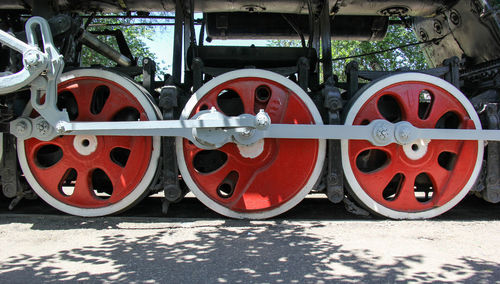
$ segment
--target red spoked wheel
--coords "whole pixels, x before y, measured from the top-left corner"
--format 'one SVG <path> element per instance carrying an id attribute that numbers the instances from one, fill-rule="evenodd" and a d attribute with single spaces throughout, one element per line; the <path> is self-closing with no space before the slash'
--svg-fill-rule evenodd
<path id="1" fill-rule="evenodd" d="M 215 211 L 228 217 L 257 219 L 273 217 L 290 209 L 303 199 L 314 186 L 320 175 L 325 155 L 325 140 L 264 139 L 250 146 L 245 146 L 229 143 L 216 150 L 202 150 L 186 139 L 177 138 L 177 154 L 180 171 L 184 180 L 193 193 L 206 205 Z M 280 75 L 264 70 L 249 69 L 229 72 L 211 80 L 192 96 L 183 111 L 182 119 L 192 118 L 198 111 L 214 108 L 228 116 L 235 116 L 245 113 L 254 115 L 263 108 L 270 116 L 272 123 L 297 124 L 321 124 L 321 118 L 313 103 L 304 91 L 294 83 Z"/>
<path id="2" fill-rule="evenodd" d="M 345 174 L 353 196 L 371 211 L 390 218 L 401 219 L 429 218 L 439 215 L 456 205 L 467 193 L 475 182 L 481 168 L 483 152 L 483 141 L 429 140 L 418 139 L 407 145 L 391 144 L 383 147 L 375 146 L 368 141 L 342 140 L 342 159 Z M 372 83 L 360 90 L 355 97 L 346 117 L 345 125 L 365 125 L 376 119 L 385 119 L 391 122 L 407 121 L 418 128 L 481 129 L 478 116 L 468 99 L 456 88 L 444 80 L 428 75 L 416 73 L 405 73 L 387 77 Z"/>
<path id="3" fill-rule="evenodd" d="M 50 141 L 41 141 L 34 138 L 18 142 L 18 156 L 26 179 L 39 196 L 54 207 L 69 214 L 83 216 L 101 216 L 119 212 L 133 205 L 148 193 L 148 187 L 155 175 L 160 151 L 160 139 L 155 137 L 98 136 L 88 135 L 77 135 L 75 136 L 60 136 Z M 58 108 L 67 110 L 71 121 L 121 121 L 156 120 L 158 112 L 145 91 L 132 81 L 111 72 L 101 70 L 84 69 L 64 73 L 58 86 Z"/>

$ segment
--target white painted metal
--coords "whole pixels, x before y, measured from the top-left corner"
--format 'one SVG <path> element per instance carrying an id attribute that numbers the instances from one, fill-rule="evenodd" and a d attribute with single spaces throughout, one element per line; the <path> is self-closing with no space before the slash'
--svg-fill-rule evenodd
<path id="1" fill-rule="evenodd" d="M 428 147 L 428 143 L 431 141 L 427 139 L 417 139 L 411 143 L 403 145 L 403 148 L 404 152 L 409 159 L 414 160 L 418 160 L 425 156 L 427 152 Z"/>
<path id="2" fill-rule="evenodd" d="M 43 189 L 32 174 L 28 164 L 24 146 L 24 140 L 19 139 L 17 143 L 17 147 L 19 162 L 26 179 L 33 189 L 41 198 L 52 206 L 59 210 L 73 215 L 89 217 L 101 216 L 113 214 L 124 210 L 133 205 L 148 193 L 148 188 L 155 175 L 160 154 L 161 141 L 160 137 L 153 137 L 153 147 L 148 168 L 143 178 L 132 192 L 122 200 L 114 204 L 105 207 L 97 208 L 81 208 L 68 205 L 54 198 Z M 143 93 L 142 89 L 138 85 L 123 77 L 109 71 L 93 69 L 82 69 L 68 72 L 63 74 L 60 78 L 60 83 L 72 79 L 82 77 L 97 77 L 106 79 L 117 83 L 129 91 L 139 102 L 144 109 L 149 120 L 156 120 L 160 115 L 159 111 L 150 100 L 147 94 Z M 28 109 L 23 113 L 30 113 Z"/>
<path id="3" fill-rule="evenodd" d="M 92 135 L 76 135 L 73 141 L 73 145 L 76 151 L 77 152 L 82 155 L 87 156 L 93 153 L 97 149 L 98 143 L 97 137 Z"/>
<path id="4" fill-rule="evenodd" d="M 374 120 L 368 125 L 314 125 L 292 124 L 270 124 L 267 129 L 259 129 L 256 123 L 256 116 L 229 117 L 216 113 L 221 116 L 217 119 L 207 119 L 203 116 L 186 120 L 134 121 L 114 122 L 59 122 L 53 130 L 53 135 L 103 135 L 126 136 L 161 136 L 172 137 L 181 136 L 190 140 L 195 144 L 198 138 L 202 140 L 224 135 L 228 137 L 224 143 L 233 142 L 245 145 L 251 144 L 262 138 L 317 139 L 346 139 L 367 140 L 376 145 L 387 145 L 391 143 L 397 143 L 403 145 L 410 143 L 418 139 L 459 140 L 479 140 L 500 141 L 500 130 L 464 129 L 431 129 L 417 128 L 406 122 L 391 123 L 385 120 Z M 29 122 L 36 120 L 28 117 L 22 117 L 10 122 L 11 133 L 19 139 L 28 139 L 34 137 L 44 141 L 48 137 L 43 137 L 34 129 L 29 133 L 19 132 L 16 127 L 20 121 Z M 253 131 L 253 135 L 246 137 L 240 136 L 241 132 L 236 130 L 238 128 L 247 128 Z M 403 127 L 407 138 L 403 140 L 398 134 Z M 383 140 L 378 136 L 383 133 Z"/>
<path id="5" fill-rule="evenodd" d="M 44 19 L 40 17 L 32 17 L 26 24 L 26 30 L 28 43 L 23 42 L 7 32 L 0 30 L 0 43 L 5 46 L 9 47 L 23 55 L 23 62 L 24 68 L 16 73 L 0 77 L 0 94 L 8 94 L 28 85 L 44 71 L 47 69 L 49 61 L 49 54 L 41 52 L 36 46 L 37 42 L 33 41 L 32 30 L 31 25 L 40 25 L 42 34 L 48 30 L 49 34 L 44 37 L 50 37 L 51 41 L 50 29 L 43 29 L 44 26 L 49 27 L 48 22 Z"/>
<path id="6" fill-rule="evenodd" d="M 237 144 L 238 149 L 241 156 L 246 158 L 250 158 L 252 159 L 256 158 L 263 152 L 264 148 L 265 140 L 261 139 L 256 142 L 250 145 L 243 145 Z"/>
<path id="7" fill-rule="evenodd" d="M 180 173 L 187 185 L 200 201 L 213 210 L 223 215 L 234 218 L 243 219 L 264 219 L 273 217 L 287 211 L 299 203 L 311 190 L 320 176 L 322 170 L 326 152 L 326 141 L 322 139 L 319 140 L 319 144 L 316 164 L 309 180 L 296 196 L 284 204 L 278 207 L 268 211 L 249 213 L 236 212 L 225 207 L 216 202 L 206 195 L 196 184 L 191 177 L 187 168 L 186 162 L 184 158 L 182 137 L 176 137 L 176 151 Z M 181 120 L 186 120 L 199 100 L 200 100 L 210 91 L 215 87 L 228 81 L 238 78 L 251 77 L 268 79 L 276 82 L 286 87 L 299 96 L 311 113 L 317 125 L 322 123 L 322 119 L 312 100 L 309 97 L 299 86 L 281 75 L 269 71 L 256 69 L 242 69 L 223 74 L 211 80 L 201 87 L 190 99 L 187 103 L 181 115 Z"/>
<path id="8" fill-rule="evenodd" d="M 352 170 L 355 165 L 350 165 L 349 154 L 349 140 L 343 139 L 341 143 L 342 162 L 345 176 L 353 192 L 359 200 L 367 207 L 378 214 L 395 219 L 422 219 L 435 217 L 445 212 L 453 207 L 464 198 L 474 184 L 479 174 L 483 160 L 484 144 L 484 140 L 478 140 L 478 154 L 476 159 L 469 162 L 474 163 L 475 167 L 468 181 L 461 191 L 454 198 L 444 205 L 422 212 L 406 212 L 396 211 L 383 206 L 374 201 L 369 195 L 365 193 L 356 179 Z M 384 78 L 371 84 L 364 88 L 351 106 L 345 120 L 345 125 L 351 125 L 358 112 L 368 99 L 380 90 L 392 84 L 404 82 L 422 82 L 431 83 L 443 89 L 455 97 L 463 106 L 477 129 L 481 129 L 481 124 L 478 115 L 469 101 L 458 89 L 446 81 L 436 77 L 420 73 L 403 73 Z M 437 130 L 429 130 L 437 135 L 444 130 L 441 129 Z"/>

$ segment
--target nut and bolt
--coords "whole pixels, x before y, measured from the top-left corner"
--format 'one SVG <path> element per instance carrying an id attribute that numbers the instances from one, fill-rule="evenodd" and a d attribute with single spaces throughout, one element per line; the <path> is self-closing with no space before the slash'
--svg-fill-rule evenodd
<path id="1" fill-rule="evenodd" d="M 337 110 L 341 108 L 342 107 L 342 103 L 341 99 L 340 99 L 336 97 L 332 97 L 328 98 L 328 105 L 327 105 L 330 110 Z"/>
<path id="2" fill-rule="evenodd" d="M 2 191 L 4 195 L 8 198 L 12 198 L 16 196 L 17 194 L 17 190 L 14 184 L 3 184 Z"/>
<path id="3" fill-rule="evenodd" d="M 434 23 L 433 28 L 434 26 L 434 30 L 437 34 L 441 34 L 443 30 L 443 27 L 440 21 L 439 20 L 435 20 Z"/>
<path id="4" fill-rule="evenodd" d="M 45 136 L 49 134 L 50 126 L 47 121 L 43 120 L 44 121 L 40 121 L 36 124 L 36 128 L 40 135 Z"/>
<path id="5" fill-rule="evenodd" d="M 405 143 L 409 142 L 410 138 L 411 130 L 408 126 L 401 126 L 397 128 L 397 135 L 396 139 L 401 143 Z"/>
<path id="6" fill-rule="evenodd" d="M 337 174 L 333 173 L 332 172 L 329 176 L 328 174 L 328 183 L 335 185 L 338 183 L 338 179 Z"/>
<path id="7" fill-rule="evenodd" d="M 11 128 L 12 134 L 16 136 L 17 138 L 24 139 L 28 137 L 32 134 L 32 126 L 31 121 L 25 118 L 19 118 L 15 121 L 11 122 Z"/>
<path id="8" fill-rule="evenodd" d="M 56 125 L 56 129 L 57 133 L 62 134 L 66 132 L 66 127 L 63 125 L 65 124 L 59 123 Z"/>
<path id="9" fill-rule="evenodd" d="M 29 50 L 29 51 L 25 53 L 23 57 L 24 61 L 27 66 L 28 67 L 32 67 L 36 66 L 41 62 L 41 58 L 40 54 L 36 51 L 32 50 Z"/>
<path id="10" fill-rule="evenodd" d="M 173 202 L 177 201 L 182 196 L 182 192 L 180 188 L 178 186 L 174 185 L 167 185 L 164 189 L 164 191 L 165 197 L 168 201 Z"/>
<path id="11" fill-rule="evenodd" d="M 456 10 L 452 10 L 450 14 L 450 21 L 455 25 L 459 25 L 460 23 L 460 16 Z"/>
<path id="12" fill-rule="evenodd" d="M 389 133 L 388 129 L 384 127 L 379 127 L 381 128 L 378 128 L 376 132 L 377 138 L 379 138 L 381 140 L 386 140 L 389 135 Z"/>
<path id="13" fill-rule="evenodd" d="M 422 29 L 419 32 L 420 37 L 422 40 L 423 41 L 428 41 L 429 39 L 429 37 L 426 31 Z"/>
<path id="14" fill-rule="evenodd" d="M 252 136 L 253 133 L 251 129 L 247 128 L 246 128 L 241 132 L 241 136 L 248 137 Z"/>
<path id="15" fill-rule="evenodd" d="M 20 121 L 17 123 L 16 124 L 15 128 L 17 133 L 21 135 L 25 134 L 26 130 L 27 132 L 28 126 L 25 121 Z"/>
<path id="16" fill-rule="evenodd" d="M 499 181 L 498 180 L 496 177 L 492 176 L 488 177 L 488 181 L 487 179 L 488 184 L 495 184 Z"/>
<path id="17" fill-rule="evenodd" d="M 261 109 L 254 119 L 256 119 L 255 122 L 256 127 L 260 129 L 264 129 L 270 126 L 270 119 L 268 115 L 263 111 L 265 110 Z"/>

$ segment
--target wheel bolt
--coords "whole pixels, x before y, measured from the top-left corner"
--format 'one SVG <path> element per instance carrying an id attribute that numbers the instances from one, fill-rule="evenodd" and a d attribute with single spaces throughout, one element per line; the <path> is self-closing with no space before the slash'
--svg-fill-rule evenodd
<path id="1" fill-rule="evenodd" d="M 25 133 L 28 127 L 26 123 L 27 122 L 21 121 L 16 124 L 16 132 L 21 135 Z"/>
<path id="2" fill-rule="evenodd" d="M 377 137 L 382 140 L 386 140 L 386 139 L 388 135 L 388 129 L 384 128 L 382 128 L 377 130 Z"/>
<path id="3" fill-rule="evenodd" d="M 270 125 L 270 119 L 267 113 L 265 113 L 263 109 L 261 109 L 255 118 L 255 124 L 257 128 L 261 129 L 265 129 L 269 127 Z"/>
<path id="4" fill-rule="evenodd" d="M 40 135 L 45 136 L 49 133 L 49 126 L 48 122 L 44 121 L 41 121 L 37 123 L 37 129 L 40 134 Z"/>
<path id="5" fill-rule="evenodd" d="M 29 67 L 34 67 L 38 65 L 40 63 L 41 59 L 40 55 L 36 51 L 30 50 L 23 56 L 24 61 L 28 68 Z"/>
<path id="6" fill-rule="evenodd" d="M 246 129 L 242 131 L 241 134 L 241 135 L 245 137 L 249 137 L 253 134 L 252 133 L 251 129 L 247 128 L 244 128 Z"/>

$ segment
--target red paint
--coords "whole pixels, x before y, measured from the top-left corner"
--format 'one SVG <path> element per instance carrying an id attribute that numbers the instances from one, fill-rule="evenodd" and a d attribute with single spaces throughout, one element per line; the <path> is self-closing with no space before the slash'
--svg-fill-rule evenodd
<path id="1" fill-rule="evenodd" d="M 74 148 L 73 144 L 74 136 L 61 136 L 51 141 L 45 142 L 33 138 L 25 141 L 25 150 L 29 166 L 33 175 L 44 190 L 59 201 L 69 205 L 84 208 L 95 208 L 104 207 L 120 201 L 132 192 L 142 179 L 148 167 L 152 150 L 152 137 L 97 136 L 98 144 L 96 151 L 87 156 L 80 155 Z M 148 120 L 145 112 L 140 104 L 129 91 L 114 82 L 99 77 L 79 77 L 59 84 L 58 89 L 59 93 L 66 91 L 73 93 L 78 105 L 78 116 L 74 121 L 110 121 L 116 113 L 126 107 L 132 107 L 138 110 L 140 114 L 140 120 Z M 91 180 L 92 172 L 97 169 L 101 169 L 107 174 L 113 185 L 113 192 L 109 199 L 101 199 L 94 194 Z M 36 153 L 42 146 L 51 144 L 61 148 L 64 156 L 53 166 L 46 168 L 41 167 L 36 160 Z M 101 112 L 95 115 L 90 112 L 90 106 L 94 89 L 102 84 L 110 88 L 110 95 Z M 75 169 L 77 173 L 75 189 L 72 195 L 66 196 L 59 191 L 59 186 L 63 179 L 65 174 L 69 169 Z M 123 168 L 111 161 L 110 152 L 116 147 L 126 148 L 131 151 L 127 164 Z"/>
<path id="2" fill-rule="evenodd" d="M 416 212 L 423 211 L 444 205 L 455 197 L 467 183 L 474 169 L 478 148 L 477 141 L 432 140 L 428 145 L 428 150 L 425 156 L 418 160 L 411 160 L 407 158 L 401 145 L 393 144 L 383 147 L 374 146 L 367 141 L 351 140 L 349 144 L 349 155 L 350 163 L 357 181 L 366 193 L 376 202 L 386 207 L 397 211 L 410 212 Z M 384 119 L 378 110 L 377 103 L 380 97 L 384 95 L 389 95 L 396 99 L 402 111 L 402 120 L 408 121 L 418 128 L 435 128 L 436 123 L 446 112 L 453 111 L 460 119 L 460 128 L 475 129 L 474 124 L 459 101 L 446 91 L 430 83 L 416 82 L 403 82 L 386 87 L 375 94 L 362 106 L 352 124 L 359 125 L 365 120 L 372 121 L 376 119 Z M 378 149 L 386 152 L 390 158 L 387 165 L 380 169 L 370 173 L 362 173 L 356 166 L 356 159 L 359 154 L 368 149 Z M 416 176 L 425 172 L 431 179 L 434 189 L 434 195 L 432 199 L 424 203 L 417 201 L 415 197 L 413 188 Z M 399 173 L 403 174 L 405 178 L 398 196 L 392 201 L 385 200 L 382 195 L 383 190 L 392 178 Z M 428 118 L 423 120 L 418 117 L 419 95 L 422 90 L 429 90 L 434 96 L 434 101 Z M 457 158 L 454 168 L 449 172 L 438 164 L 438 155 L 445 151 L 455 153 Z"/>
<path id="3" fill-rule="evenodd" d="M 223 166 L 211 173 L 203 174 L 195 170 L 193 166 L 193 159 L 200 149 L 184 140 L 183 144 L 185 161 L 190 174 L 197 185 L 208 197 L 229 209 L 239 212 L 253 212 L 270 210 L 280 206 L 294 197 L 305 186 L 311 175 L 316 164 L 319 144 L 318 140 L 280 139 L 265 139 L 263 152 L 255 159 L 244 158 L 240 155 L 236 144 L 230 143 L 219 149 L 228 155 L 228 160 Z M 217 101 L 217 96 L 222 90 L 231 89 L 239 94 L 243 103 L 245 113 L 254 114 L 255 99 L 254 92 L 259 85 L 267 85 L 271 90 L 272 94 L 265 110 L 270 116 L 272 123 L 295 124 L 314 124 L 314 120 L 309 110 L 296 94 L 280 84 L 273 81 L 260 78 L 240 78 L 229 81 L 214 88 L 201 99 L 193 109 L 191 117 L 198 112 L 202 105 L 215 108 L 220 111 Z M 239 177 L 232 196 L 228 198 L 221 198 L 217 193 L 217 187 L 231 171 L 236 171 Z"/>

